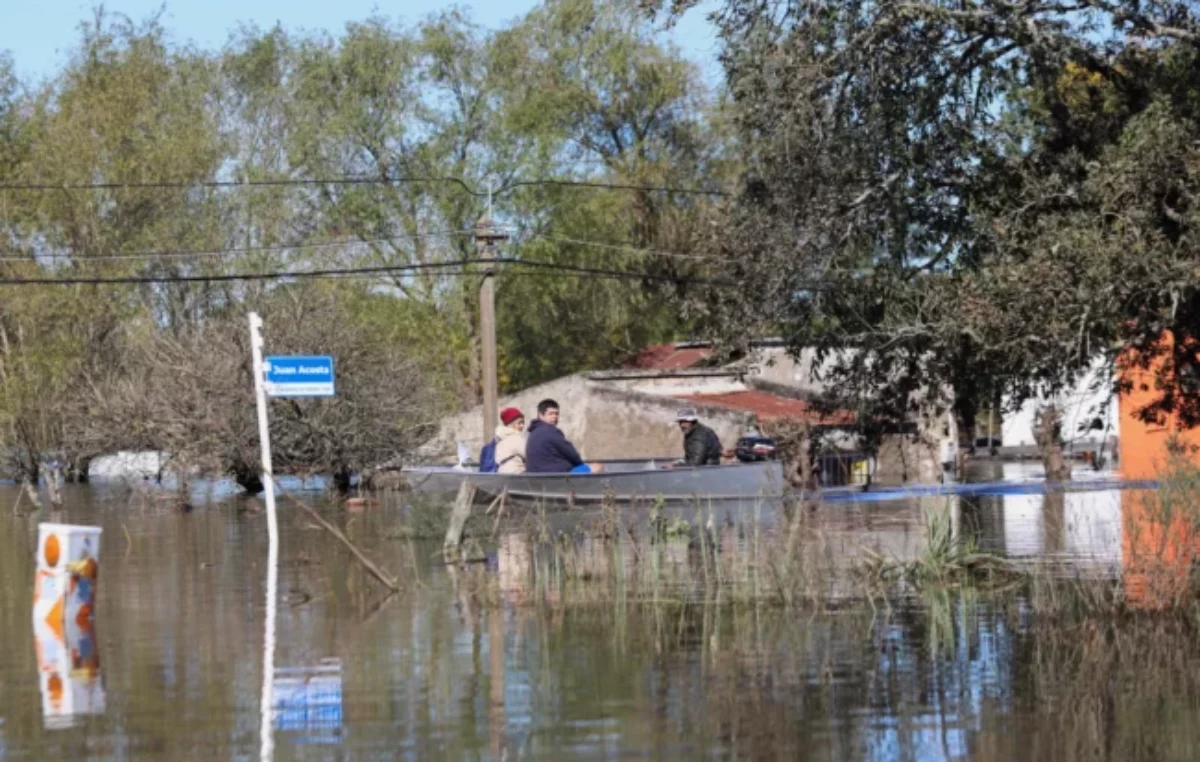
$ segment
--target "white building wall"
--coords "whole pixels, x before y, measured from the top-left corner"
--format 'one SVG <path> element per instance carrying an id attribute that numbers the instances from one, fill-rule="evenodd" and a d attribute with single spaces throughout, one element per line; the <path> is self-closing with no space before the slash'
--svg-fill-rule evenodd
<path id="1" fill-rule="evenodd" d="M 1035 445 L 1034 426 L 1037 410 L 1048 402 L 1057 406 L 1063 417 L 1063 437 L 1068 446 L 1114 440 L 1119 437 L 1119 413 L 1110 378 L 1102 361 L 1097 360 L 1090 371 L 1079 380 L 1072 390 L 1053 397 L 1027 400 L 1019 409 L 1010 412 L 1010 400 L 1006 398 L 1003 403 L 1005 411 L 1002 427 L 1002 444 L 1007 447 Z M 1087 426 L 1096 418 L 1100 419 L 1103 429 L 1088 431 Z"/>

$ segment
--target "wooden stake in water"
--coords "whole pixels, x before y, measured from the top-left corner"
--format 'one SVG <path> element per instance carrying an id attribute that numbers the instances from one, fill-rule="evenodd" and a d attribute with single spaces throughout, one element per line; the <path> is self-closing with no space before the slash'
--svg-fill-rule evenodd
<path id="1" fill-rule="evenodd" d="M 272 715 L 276 617 L 278 549 L 278 530 L 272 468 L 264 377 L 262 319 L 255 313 L 249 313 L 249 320 L 255 390 L 262 462 L 262 479 L 265 495 L 268 526 L 268 549 L 263 661 L 263 678 L 261 699 L 260 760 L 267 762 L 273 758 Z"/>
<path id="2" fill-rule="evenodd" d="M 475 497 L 476 486 L 465 479 L 460 486 L 452 512 L 443 547 L 443 553 L 447 562 L 455 555 L 461 546 L 465 524 L 470 514 L 471 507 Z"/>

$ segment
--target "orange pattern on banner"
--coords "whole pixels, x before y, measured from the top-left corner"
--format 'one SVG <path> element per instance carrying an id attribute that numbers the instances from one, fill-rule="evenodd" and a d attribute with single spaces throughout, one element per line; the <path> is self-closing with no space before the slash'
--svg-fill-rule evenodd
<path id="1" fill-rule="evenodd" d="M 48 679 L 47 687 L 52 705 L 57 709 L 61 704 L 63 693 L 63 682 L 59 675 L 53 674 Z"/>
<path id="2" fill-rule="evenodd" d="M 64 639 L 64 606 L 65 596 L 60 596 L 55 602 L 53 607 L 47 616 L 45 621 L 51 630 L 60 641 Z"/>
<path id="3" fill-rule="evenodd" d="M 58 538 L 56 534 L 50 534 L 47 538 L 44 547 L 44 555 L 47 565 L 53 568 L 57 567 L 60 557 L 61 550 Z"/>

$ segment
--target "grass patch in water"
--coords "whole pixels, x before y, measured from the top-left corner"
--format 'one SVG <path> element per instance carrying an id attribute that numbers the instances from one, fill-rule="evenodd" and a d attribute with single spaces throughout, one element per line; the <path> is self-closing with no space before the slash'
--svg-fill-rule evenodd
<path id="1" fill-rule="evenodd" d="M 831 532 L 821 513 L 834 508 L 759 503 L 736 520 L 719 520 L 707 502 L 669 507 L 661 500 L 623 505 L 611 498 L 583 514 L 536 505 L 504 520 L 498 561 L 502 574 L 483 572 L 473 586 L 495 585 L 502 576 L 501 592 L 532 605 L 649 604 L 675 602 L 813 610 L 840 608 L 860 602 L 909 605 L 923 597 L 951 591 L 978 593 L 1000 603 L 1018 599 L 1029 614 L 1051 621 L 1076 622 L 1088 619 L 1151 615 L 1200 620 L 1200 470 L 1177 452 L 1162 475 L 1160 491 L 1125 495 L 1122 568 L 1111 573 L 1074 571 L 1048 560 L 1030 564 L 981 549 L 973 533 L 957 531 L 948 505 L 926 510 L 918 528 L 918 546 L 897 559 L 855 543 L 853 532 Z M 442 537 L 449 508 L 427 503 L 410 508 L 410 536 Z M 467 534 L 486 540 L 495 533 L 497 524 L 477 510 Z"/>
<path id="2" fill-rule="evenodd" d="M 867 583 L 905 582 L 919 589 L 931 587 L 1009 585 L 1020 579 L 1022 574 L 1008 559 L 993 553 L 981 551 L 974 536 L 961 537 L 955 535 L 949 508 L 931 509 L 927 507 L 924 511 L 924 528 L 926 539 L 925 549 L 911 560 L 889 560 L 882 555 L 868 549 L 864 550 L 866 558 L 856 569 L 857 575 Z"/>

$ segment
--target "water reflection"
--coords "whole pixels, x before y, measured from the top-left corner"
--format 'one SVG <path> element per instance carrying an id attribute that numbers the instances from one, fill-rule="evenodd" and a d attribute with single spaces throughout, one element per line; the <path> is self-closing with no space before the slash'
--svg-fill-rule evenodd
<path id="1" fill-rule="evenodd" d="M 1200 730 L 1191 719 L 1200 701 L 1200 670 L 1194 669 L 1189 632 L 1071 634 L 1067 639 L 1039 627 L 1022 605 L 995 607 L 970 596 L 943 596 L 887 613 L 859 605 L 805 615 L 763 607 L 682 605 L 678 590 L 704 578 L 696 537 L 664 537 L 651 556 L 638 557 L 596 535 L 578 542 L 579 573 L 619 584 L 660 580 L 653 603 L 603 596 L 579 606 L 559 606 L 538 583 L 537 563 L 549 563 L 524 531 L 504 532 L 488 548 L 493 562 L 449 573 L 431 561 L 434 547 L 388 539 L 396 517 L 383 510 L 338 520 L 354 540 L 409 584 L 405 593 L 381 605 L 382 593 L 341 550 L 291 511 L 282 510 L 278 664 L 305 669 L 305 691 L 283 691 L 295 673 L 277 672 L 278 693 L 299 698 L 275 715 L 276 759 L 784 758 L 806 760 L 1192 759 L 1200 748 Z M 105 708 L 74 727 L 49 731 L 42 720 L 43 692 L 29 620 L 29 587 L 34 577 L 35 519 L 0 518 L 0 759 L 252 758 L 258 747 L 264 519 L 222 504 L 183 515 L 150 507 L 98 503 L 77 490 L 68 520 L 102 525 L 106 532 L 104 583 L 98 590 L 98 630 L 103 633 Z M 1013 555 L 1095 567 L 1122 562 L 1122 495 L 1071 493 L 1049 501 L 1027 494 L 821 507 L 805 518 L 824 539 L 824 557 L 840 565 L 865 546 L 900 557 L 921 552 L 924 511 L 951 509 L 958 531 Z M 712 512 L 713 552 L 735 564 L 753 565 L 756 524 Z M 312 688 L 324 659 L 337 659 L 336 679 Z M 709 524 L 708 510 L 684 515 L 693 529 Z"/>
<path id="2" fill-rule="evenodd" d="M 327 744 L 340 742 L 343 723 L 343 693 L 342 666 L 339 659 L 324 659 L 317 665 L 302 667 L 278 667 L 274 669 L 272 717 L 274 731 L 293 734 L 292 742 L 302 744 Z"/>
<path id="3" fill-rule="evenodd" d="M 60 729 L 79 724 L 83 716 L 103 714 L 105 707 L 105 694 L 100 675 L 95 634 L 91 632 L 69 639 L 62 638 L 44 623 L 38 623 L 34 631 L 37 659 L 37 675 L 44 724 L 47 729 Z"/>

